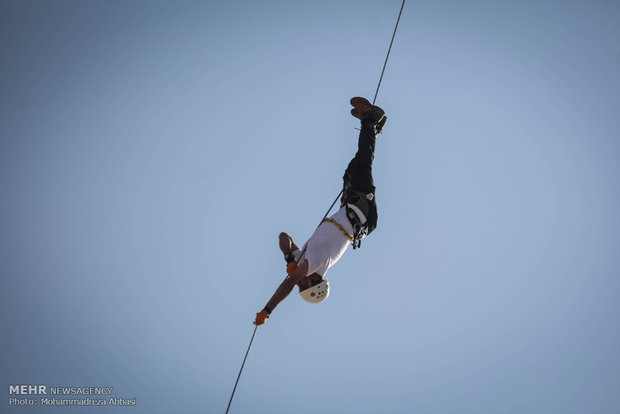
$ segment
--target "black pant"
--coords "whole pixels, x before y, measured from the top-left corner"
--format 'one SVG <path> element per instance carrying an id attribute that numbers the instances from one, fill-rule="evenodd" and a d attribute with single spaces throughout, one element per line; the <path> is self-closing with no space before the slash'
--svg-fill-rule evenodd
<path id="1" fill-rule="evenodd" d="M 370 123 L 362 123 L 358 141 L 358 150 L 354 157 L 350 162 L 346 170 L 343 178 L 345 191 L 350 190 L 366 193 L 374 193 L 375 189 L 372 174 L 372 163 L 374 159 L 375 145 L 376 140 L 374 124 Z"/>
<path id="2" fill-rule="evenodd" d="M 354 157 L 350 162 L 343 177 L 343 195 L 340 202 L 354 204 L 363 212 L 367 219 L 368 223 L 368 234 L 376 227 L 377 215 L 375 196 L 376 187 L 375 189 L 372 173 L 372 164 L 374 157 L 376 137 L 375 130 L 375 124 L 370 122 L 362 123 L 358 141 L 358 150 Z"/>

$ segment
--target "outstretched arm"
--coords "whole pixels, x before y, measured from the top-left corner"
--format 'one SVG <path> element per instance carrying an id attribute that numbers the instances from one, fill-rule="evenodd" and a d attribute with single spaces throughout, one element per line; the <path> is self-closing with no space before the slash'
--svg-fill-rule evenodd
<path id="1" fill-rule="evenodd" d="M 307 275 L 308 267 L 308 263 L 305 259 L 293 273 L 288 276 L 279 286 L 274 294 L 269 301 L 266 306 L 270 311 L 274 310 L 280 302 L 288 296 L 295 286 L 298 283 Z"/>
<path id="2" fill-rule="evenodd" d="M 288 296 L 295 286 L 298 283 L 307 275 L 308 267 L 308 263 L 305 259 L 294 272 L 287 276 L 285 280 L 281 283 L 263 310 L 257 314 L 257 317 L 254 323 L 256 325 L 262 325 L 266 320 L 274 309 L 277 307 L 280 302 Z"/>

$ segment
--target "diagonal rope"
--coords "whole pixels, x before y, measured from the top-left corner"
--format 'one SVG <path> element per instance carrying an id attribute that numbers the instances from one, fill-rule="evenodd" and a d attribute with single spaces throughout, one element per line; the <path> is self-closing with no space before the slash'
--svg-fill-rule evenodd
<path id="1" fill-rule="evenodd" d="M 258 325 L 256 325 L 247 350 L 242 364 L 237 378 L 227 407 L 226 412 L 226 414 L 228 414 L 234 395 L 242 372 L 246 361 L 258 327 Z"/>
<path id="2" fill-rule="evenodd" d="M 403 0 L 401 6 L 393 33 L 388 50 L 383 67 L 378 84 L 374 98 L 372 104 L 374 105 L 376 101 L 382 81 L 384 74 L 388 61 L 396 33 L 402 13 L 405 4 L 405 0 Z"/>
<path id="3" fill-rule="evenodd" d="M 405 3 L 405 0 L 403 0 L 401 6 L 393 33 L 383 67 L 372 104 L 374 105 L 379 92 L 382 81 L 388 61 L 399 23 Z M 225 413 L 228 414 L 234 395 L 242 373 L 246 361 L 259 325 L 256 325 L 255 327 L 249 344 L 242 364 L 235 383 L 228 405 Z M 342 189 L 325 214 L 319 225 L 325 220 L 336 203 L 343 193 Z M 301 254 L 299 260 L 300 260 L 305 251 L 305 247 Z"/>

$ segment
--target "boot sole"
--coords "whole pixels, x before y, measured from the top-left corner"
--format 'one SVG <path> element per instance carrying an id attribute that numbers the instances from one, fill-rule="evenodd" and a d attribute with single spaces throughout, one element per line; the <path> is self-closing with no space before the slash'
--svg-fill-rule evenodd
<path id="1" fill-rule="evenodd" d="M 353 116 L 361 120 L 363 115 L 368 112 L 376 110 L 380 111 L 382 115 L 385 115 L 384 111 L 379 107 L 371 104 L 367 99 L 360 97 L 355 97 L 350 100 L 351 105 L 355 108 L 350 112 Z"/>
<path id="2" fill-rule="evenodd" d="M 350 101 L 351 105 L 361 113 L 365 112 L 373 107 L 373 106 L 367 99 L 360 97 L 352 97 Z"/>

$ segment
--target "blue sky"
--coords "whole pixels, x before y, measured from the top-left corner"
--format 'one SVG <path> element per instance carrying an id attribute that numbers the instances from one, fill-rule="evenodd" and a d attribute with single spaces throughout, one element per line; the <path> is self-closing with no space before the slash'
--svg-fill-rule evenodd
<path id="1" fill-rule="evenodd" d="M 137 399 L 137 407 L 112 409 L 139 412 L 224 412 L 254 326 L 250 323 L 284 277 L 284 263 L 277 247 L 277 234 L 286 230 L 301 244 L 312 232 L 340 189 L 342 172 L 355 150 L 357 122 L 349 113 L 350 96 L 373 96 L 401 2 L 357 1 L 5 1 L 0 1 L 0 274 L 0 375 L 6 405 L 9 384 L 114 387 L 114 395 Z M 308 305 L 293 293 L 258 331 L 230 411 L 266 413 L 379 413 L 617 413 L 620 408 L 620 191 L 620 4 L 616 1 L 409 1 L 406 5 L 378 100 L 390 119 L 378 141 L 374 169 L 379 209 L 379 226 L 358 251 L 350 251 L 329 271 L 332 295 L 321 305 Z M 8 412 L 66 412 L 53 407 L 9 408 Z"/>

